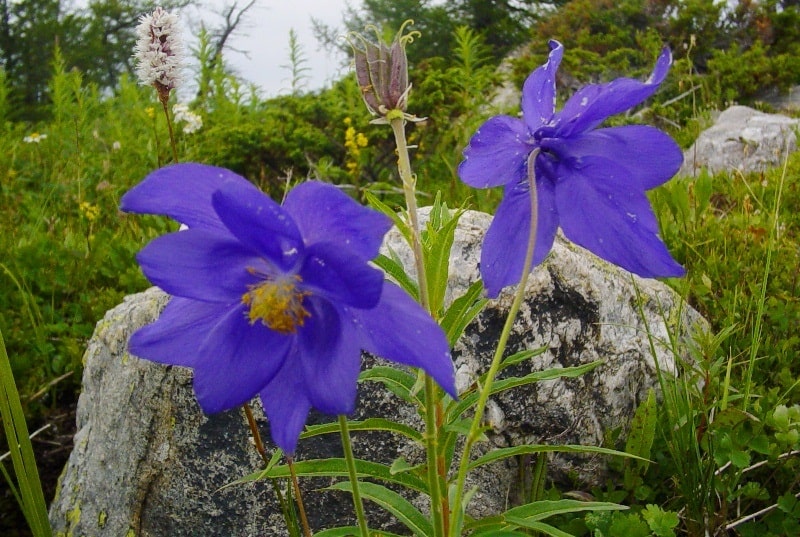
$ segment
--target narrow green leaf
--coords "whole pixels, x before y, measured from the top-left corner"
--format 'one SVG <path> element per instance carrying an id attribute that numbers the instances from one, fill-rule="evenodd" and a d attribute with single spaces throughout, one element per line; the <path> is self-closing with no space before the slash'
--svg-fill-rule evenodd
<path id="1" fill-rule="evenodd" d="M 469 324 L 483 309 L 488 302 L 488 299 L 482 298 L 483 288 L 482 280 L 478 280 L 472 284 L 462 296 L 454 300 L 443 316 L 440 324 L 446 335 L 451 346 L 455 345 Z"/>
<path id="2" fill-rule="evenodd" d="M 381 431 L 397 433 L 423 445 L 424 441 L 421 433 L 412 427 L 383 418 L 369 418 L 362 421 L 348 421 L 348 427 L 351 432 L 356 431 Z M 340 433 L 339 423 L 326 423 L 317 425 L 307 426 L 299 438 L 304 439 L 325 434 L 336 434 Z"/>
<path id="3" fill-rule="evenodd" d="M 414 404 L 419 408 L 425 407 L 416 395 L 415 388 L 417 381 L 417 377 L 407 371 L 392 367 L 386 366 L 375 366 L 362 372 L 359 376 L 359 382 L 368 381 L 373 381 L 382 383 L 386 388 L 406 402 Z"/>
<path id="4" fill-rule="evenodd" d="M 645 459 L 649 458 L 652 445 L 654 440 L 657 415 L 656 399 L 654 389 L 649 389 L 647 399 L 641 403 L 635 412 L 631 422 L 631 428 L 626 442 L 625 451 L 629 453 Z"/>
<path id="5" fill-rule="evenodd" d="M 369 191 L 364 191 L 365 197 L 368 204 L 369 205 L 390 218 L 401 233 L 406 238 L 407 242 L 411 243 L 411 231 L 405 221 L 399 216 L 398 211 L 392 208 L 380 200 L 379 198 Z"/>
<path id="6" fill-rule="evenodd" d="M 597 454 L 626 457 L 630 458 L 641 459 L 640 457 L 621 451 L 596 446 L 566 445 L 529 444 L 520 446 L 494 449 L 470 463 L 469 468 L 471 470 L 483 465 L 507 458 L 525 455 L 551 452 L 570 453 Z"/>
<path id="7" fill-rule="evenodd" d="M 401 495 L 380 485 L 368 482 L 359 482 L 359 489 L 362 497 L 376 503 L 392 514 L 418 537 L 428 537 L 433 535 L 433 529 L 428 519 L 415 507 Z M 342 481 L 333 485 L 325 490 L 339 490 L 352 492 L 351 483 Z"/>
<path id="8" fill-rule="evenodd" d="M 427 482 L 410 472 L 392 473 L 390 466 L 360 459 L 355 459 L 356 467 L 359 478 L 372 478 L 402 486 L 406 488 L 427 494 Z M 295 461 L 294 465 L 297 476 L 308 477 L 349 477 L 345 458 L 330 458 L 328 459 L 316 459 L 301 461 Z M 231 484 L 238 484 L 267 479 L 286 478 L 290 477 L 288 465 L 279 465 L 267 470 L 263 470 L 252 473 L 239 479 Z"/>
<path id="9" fill-rule="evenodd" d="M 491 395 L 517 387 L 545 380 L 552 380 L 558 378 L 576 378 L 594 369 L 603 363 L 602 359 L 584 365 L 559 368 L 551 368 L 541 371 L 533 372 L 523 377 L 514 377 L 496 380 L 492 385 Z M 476 391 L 462 395 L 460 401 L 447 410 L 451 421 L 458 419 L 467 409 L 473 407 L 477 402 L 479 395 Z"/>
<path id="10" fill-rule="evenodd" d="M 540 348 L 520 351 L 504 359 L 501 363 L 500 369 L 501 371 L 506 368 L 525 361 L 529 359 L 542 354 L 547 351 L 549 347 L 545 346 Z"/>
<path id="11" fill-rule="evenodd" d="M 454 215 L 450 215 L 446 208 L 434 203 L 434 208 L 431 212 L 423 242 L 425 253 L 424 257 L 425 261 L 431 311 L 439 313 L 443 310 L 449 275 L 449 266 L 450 254 L 458 221 L 463 212 L 459 209 Z"/>
<path id="12" fill-rule="evenodd" d="M 352 537 L 360 534 L 360 528 L 357 526 L 347 526 L 345 527 L 331 528 L 314 533 L 314 537 Z M 385 531 L 377 530 L 370 528 L 369 532 L 371 537 L 403 537 L 397 534 Z"/>
<path id="13" fill-rule="evenodd" d="M 537 529 L 541 527 L 536 524 L 545 519 L 556 515 L 587 511 L 604 511 L 625 510 L 629 507 L 609 502 L 588 502 L 566 499 L 559 500 L 544 500 L 530 503 L 513 508 L 499 515 L 488 517 L 468 523 L 465 528 L 483 531 L 487 528 L 495 527 L 499 524 L 505 524 L 509 530 L 519 527 Z M 560 536 L 570 534 L 555 534 Z"/>
<path id="14" fill-rule="evenodd" d="M 410 295 L 416 300 L 418 300 L 419 294 L 419 290 L 417 284 L 406 272 L 402 264 L 395 260 L 380 253 L 373 261 L 377 266 L 383 270 L 393 279 Z"/>
<path id="15" fill-rule="evenodd" d="M 512 523 L 524 528 L 537 531 L 544 534 L 554 537 L 574 537 L 573 535 L 548 524 L 537 521 L 525 521 L 521 519 L 517 519 L 516 517 L 509 517 L 507 520 Z"/>
<path id="16" fill-rule="evenodd" d="M 498 525 L 472 533 L 470 537 L 529 537 L 530 534 L 524 532 L 512 530 L 504 529 L 505 524 L 498 524 Z"/>

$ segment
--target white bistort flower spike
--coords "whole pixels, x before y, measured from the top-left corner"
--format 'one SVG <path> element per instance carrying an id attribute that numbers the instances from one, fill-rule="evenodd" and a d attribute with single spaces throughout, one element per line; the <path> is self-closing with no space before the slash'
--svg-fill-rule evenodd
<path id="1" fill-rule="evenodd" d="M 157 90 L 160 98 L 168 97 L 171 90 L 177 88 L 181 82 L 181 75 L 180 71 L 183 61 L 184 48 L 178 27 L 178 16 L 168 12 L 159 6 L 150 14 L 141 16 L 137 32 L 138 40 L 135 48 L 136 72 L 141 84 L 154 86 Z"/>

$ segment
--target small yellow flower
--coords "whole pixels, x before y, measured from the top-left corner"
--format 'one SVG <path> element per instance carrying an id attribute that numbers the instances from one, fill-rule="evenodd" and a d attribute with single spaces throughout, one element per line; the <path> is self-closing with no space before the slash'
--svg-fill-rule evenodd
<path id="1" fill-rule="evenodd" d="M 79 206 L 80 211 L 89 222 L 93 222 L 99 216 L 100 210 L 98 206 L 88 203 L 90 202 L 82 201 Z"/>
<path id="2" fill-rule="evenodd" d="M 155 116 L 155 108 L 153 107 L 147 107 L 145 110 L 146 113 L 149 118 L 154 118 Z"/>

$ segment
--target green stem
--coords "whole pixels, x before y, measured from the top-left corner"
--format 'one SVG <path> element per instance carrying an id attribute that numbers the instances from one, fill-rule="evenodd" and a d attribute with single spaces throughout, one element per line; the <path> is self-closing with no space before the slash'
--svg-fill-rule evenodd
<path id="1" fill-rule="evenodd" d="M 499 370 L 506 348 L 509 336 L 525 295 L 527 281 L 531 270 L 536 239 L 538 216 L 538 202 L 535 179 L 535 159 L 539 153 L 538 147 L 530 155 L 527 163 L 531 210 L 531 218 L 526 253 L 520 281 L 518 285 L 486 377 L 486 382 L 482 388 L 475 410 L 475 414 L 464 447 L 457 477 L 450 527 L 457 528 L 457 519 L 465 509 L 461 505 L 467 472 L 470 460 L 470 451 L 481 435 L 481 426 L 486 405 L 490 396 L 494 380 Z"/>
<path id="2" fill-rule="evenodd" d="M 347 420 L 346 416 L 340 414 L 338 418 L 340 429 L 340 433 L 352 489 L 353 502 L 360 531 L 362 537 L 369 537 L 369 532 L 358 483 L 358 479 Z"/>
<path id="3" fill-rule="evenodd" d="M 403 186 L 409 222 L 412 233 L 412 242 L 411 246 L 414 257 L 419 289 L 419 301 L 422 307 L 436 318 L 436 312 L 431 312 L 427 276 L 425 267 L 416 197 L 416 179 L 412 172 L 405 133 L 405 119 L 400 115 L 394 115 L 389 121 L 395 137 L 398 156 L 398 170 Z M 427 472 L 431 504 L 431 513 L 435 536 L 445 536 L 446 523 L 444 513 L 449 511 L 446 494 L 442 494 L 440 482 L 446 480 L 446 475 L 441 474 L 438 467 L 439 432 L 440 426 L 435 417 L 441 413 L 436 411 L 441 403 L 438 389 L 432 378 L 426 374 L 425 385 L 425 401 Z"/>

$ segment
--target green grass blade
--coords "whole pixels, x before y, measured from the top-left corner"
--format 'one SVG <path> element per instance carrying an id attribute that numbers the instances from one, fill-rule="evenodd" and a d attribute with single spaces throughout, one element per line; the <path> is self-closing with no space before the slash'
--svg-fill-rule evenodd
<path id="1" fill-rule="evenodd" d="M 35 537 L 48 537 L 52 535 L 44 496 L 36 465 L 34 454 L 20 400 L 2 335 L 0 331 L 0 412 L 16 478 L 21 507 L 32 532 Z"/>

